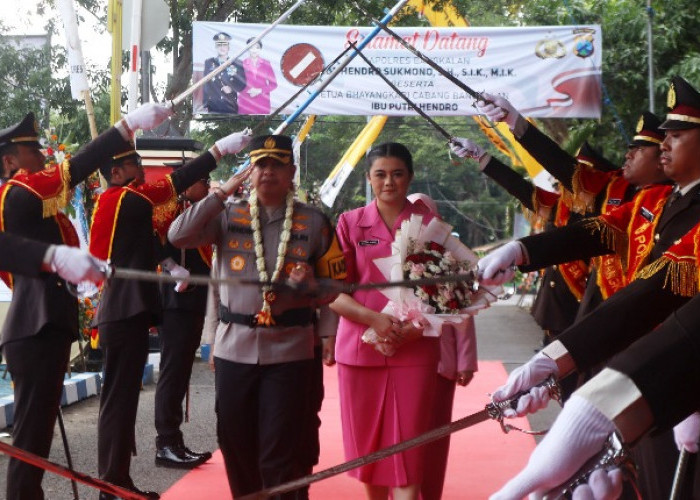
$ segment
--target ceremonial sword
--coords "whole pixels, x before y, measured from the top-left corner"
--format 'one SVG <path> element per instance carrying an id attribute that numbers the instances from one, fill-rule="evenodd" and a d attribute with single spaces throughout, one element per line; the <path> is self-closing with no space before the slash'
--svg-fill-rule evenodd
<path id="1" fill-rule="evenodd" d="M 483 94 L 474 90 L 466 84 L 461 81 L 451 73 L 436 63 L 413 46 L 407 42 L 399 35 L 387 26 L 383 20 L 378 20 L 365 11 L 357 2 L 352 2 L 359 11 L 372 20 L 373 23 L 390 35 L 414 55 L 423 61 L 475 99 L 481 101 L 490 102 L 488 99 L 484 98 Z"/>
<path id="2" fill-rule="evenodd" d="M 169 274 L 117 267 L 107 263 L 103 265 L 94 264 L 107 280 L 116 279 L 137 280 L 161 283 L 175 283 L 183 281 L 198 285 L 216 285 L 269 287 L 274 290 L 281 291 L 285 290 L 310 296 L 344 293 L 351 294 L 358 290 L 375 289 L 383 289 L 395 287 L 413 287 L 457 282 L 466 283 L 476 283 L 475 279 L 476 273 L 456 274 L 426 278 L 381 282 L 359 283 L 347 283 L 339 280 L 329 279 L 320 279 L 311 285 L 304 283 L 297 284 L 287 281 L 275 282 L 236 278 L 214 278 L 210 276 L 192 274 L 185 278 L 173 276 Z M 493 295 L 488 289 L 482 290 Z"/>
<path id="3" fill-rule="evenodd" d="M 428 115 L 396 86 L 387 76 L 383 74 L 381 70 L 374 65 L 362 52 L 358 51 L 353 42 L 349 42 L 350 46 L 354 48 L 357 52 L 357 53 L 370 67 L 379 76 L 408 104 L 422 117 L 427 121 L 451 143 L 454 137 Z"/>
<path id="4" fill-rule="evenodd" d="M 559 500 L 571 498 L 574 490 L 579 486 L 587 482 L 593 472 L 599 469 L 606 469 L 610 467 L 616 467 L 621 469 L 623 474 L 624 479 L 629 480 L 634 488 L 639 498 L 641 498 L 636 486 L 636 470 L 629 451 L 623 444 L 621 439 L 617 432 L 613 432 L 606 441 L 602 449 L 596 454 L 587 460 L 572 477 L 563 483 L 548 491 L 542 498 L 544 500 Z"/>
<path id="5" fill-rule="evenodd" d="M 452 433 L 472 426 L 492 418 L 500 422 L 505 433 L 514 427 L 504 426 L 503 422 L 504 416 L 503 411 L 517 406 L 518 399 L 528 392 L 521 392 L 509 399 L 501 402 L 491 402 L 482 410 L 453 422 L 431 430 L 414 438 L 376 451 L 347 462 L 331 467 L 305 477 L 290 481 L 281 485 L 266 488 L 257 492 L 243 496 L 239 500 L 257 500 L 292 491 L 299 488 L 371 463 L 376 462 L 389 456 L 442 438 Z M 558 383 L 551 376 L 537 387 L 547 387 L 552 399 L 561 400 L 561 393 Z"/>

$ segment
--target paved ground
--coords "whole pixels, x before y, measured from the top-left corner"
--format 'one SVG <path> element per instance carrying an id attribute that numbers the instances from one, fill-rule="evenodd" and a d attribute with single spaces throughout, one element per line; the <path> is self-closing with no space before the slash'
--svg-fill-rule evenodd
<path id="1" fill-rule="evenodd" d="M 538 346 L 541 338 L 541 332 L 525 308 L 517 306 L 518 298 L 514 297 L 477 315 L 477 327 L 479 358 L 486 360 L 501 360 L 509 371 L 528 360 Z M 164 491 L 186 472 L 154 467 L 155 433 L 153 424 L 154 384 L 145 387 L 141 394 L 137 426 L 138 454 L 132 461 L 131 470 L 134 481 L 140 488 Z M 213 374 L 202 360 L 198 360 L 194 366 L 191 389 L 190 422 L 183 426 L 187 444 L 194 450 L 211 450 L 216 449 Z M 75 469 L 93 476 L 97 476 L 96 461 L 96 424 L 99 399 L 93 397 L 62 410 Z M 47 498 L 53 500 L 71 500 L 73 496 L 70 482 L 59 476 L 47 473 L 43 483 Z M 552 408 L 531 417 L 532 429 L 548 429 L 558 409 Z M 67 464 L 60 435 L 57 429 L 50 459 L 56 463 Z M 81 499 L 97 499 L 97 493 L 92 489 L 79 484 L 78 488 Z M 5 474 L 0 472 L 0 492 L 5 492 Z M 7 464 L 6 456 L 0 456 L 0 470 L 5 471 Z M 2 442 L 12 442 L 6 434 Z"/>

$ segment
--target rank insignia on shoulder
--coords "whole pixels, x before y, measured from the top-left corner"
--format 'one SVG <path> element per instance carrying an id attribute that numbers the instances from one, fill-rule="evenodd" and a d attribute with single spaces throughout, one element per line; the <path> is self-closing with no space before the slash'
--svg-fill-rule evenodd
<path id="1" fill-rule="evenodd" d="M 622 201 L 620 198 L 610 198 L 607 203 L 608 205 L 617 206 L 621 205 Z"/>
<path id="2" fill-rule="evenodd" d="M 360 247 L 367 246 L 376 245 L 380 242 L 377 240 L 363 240 L 358 243 Z"/>
<path id="3" fill-rule="evenodd" d="M 645 219 L 651 223 L 654 219 L 654 215 L 651 211 L 644 207 L 641 207 L 640 211 L 640 215 Z"/>

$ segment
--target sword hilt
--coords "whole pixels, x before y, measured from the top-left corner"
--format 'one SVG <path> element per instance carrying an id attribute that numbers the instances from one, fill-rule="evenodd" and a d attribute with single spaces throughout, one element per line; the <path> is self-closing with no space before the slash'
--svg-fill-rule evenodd
<path id="1" fill-rule="evenodd" d="M 518 428 L 504 422 L 505 418 L 504 411 L 508 409 L 516 410 L 519 399 L 529 393 L 532 388 L 525 391 L 521 391 L 517 393 L 510 398 L 502 401 L 493 401 L 485 406 L 488 411 L 491 418 L 499 422 L 505 434 L 512 430 L 516 430 L 527 434 L 538 435 L 544 434 L 548 431 L 531 431 Z M 550 375 L 547 379 L 533 387 L 544 387 L 547 389 L 550 399 L 561 403 L 562 399 L 560 386 L 554 375 Z"/>
<path id="2" fill-rule="evenodd" d="M 573 492 L 577 487 L 586 483 L 589 479 L 592 473 L 600 469 L 620 468 L 623 473 L 623 477 L 631 482 L 635 490 L 637 477 L 636 468 L 629 451 L 623 443 L 617 432 L 613 432 L 608 438 L 600 452 L 589 459 L 577 472 L 573 477 L 558 486 L 550 490 L 544 495 L 543 500 L 558 500 L 571 498 Z M 638 490 L 636 495 L 640 496 Z"/>

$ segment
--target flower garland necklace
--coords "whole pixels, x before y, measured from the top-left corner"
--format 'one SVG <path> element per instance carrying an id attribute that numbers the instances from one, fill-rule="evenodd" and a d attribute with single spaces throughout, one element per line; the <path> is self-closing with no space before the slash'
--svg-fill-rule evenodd
<path id="1" fill-rule="evenodd" d="M 257 194 L 257 190 L 253 189 L 250 193 L 249 200 L 249 207 L 251 218 L 251 227 L 253 231 L 254 246 L 256 258 L 256 266 L 260 282 L 268 281 L 262 238 Z M 278 279 L 283 266 L 291 234 L 294 203 L 294 190 L 287 192 L 285 217 L 278 247 L 275 268 L 269 281 L 273 282 Z M 263 304 L 261 309 L 256 315 L 256 322 L 261 325 L 270 326 L 275 324 L 271 311 L 271 304 L 277 298 L 270 286 L 263 286 L 262 291 Z"/>

